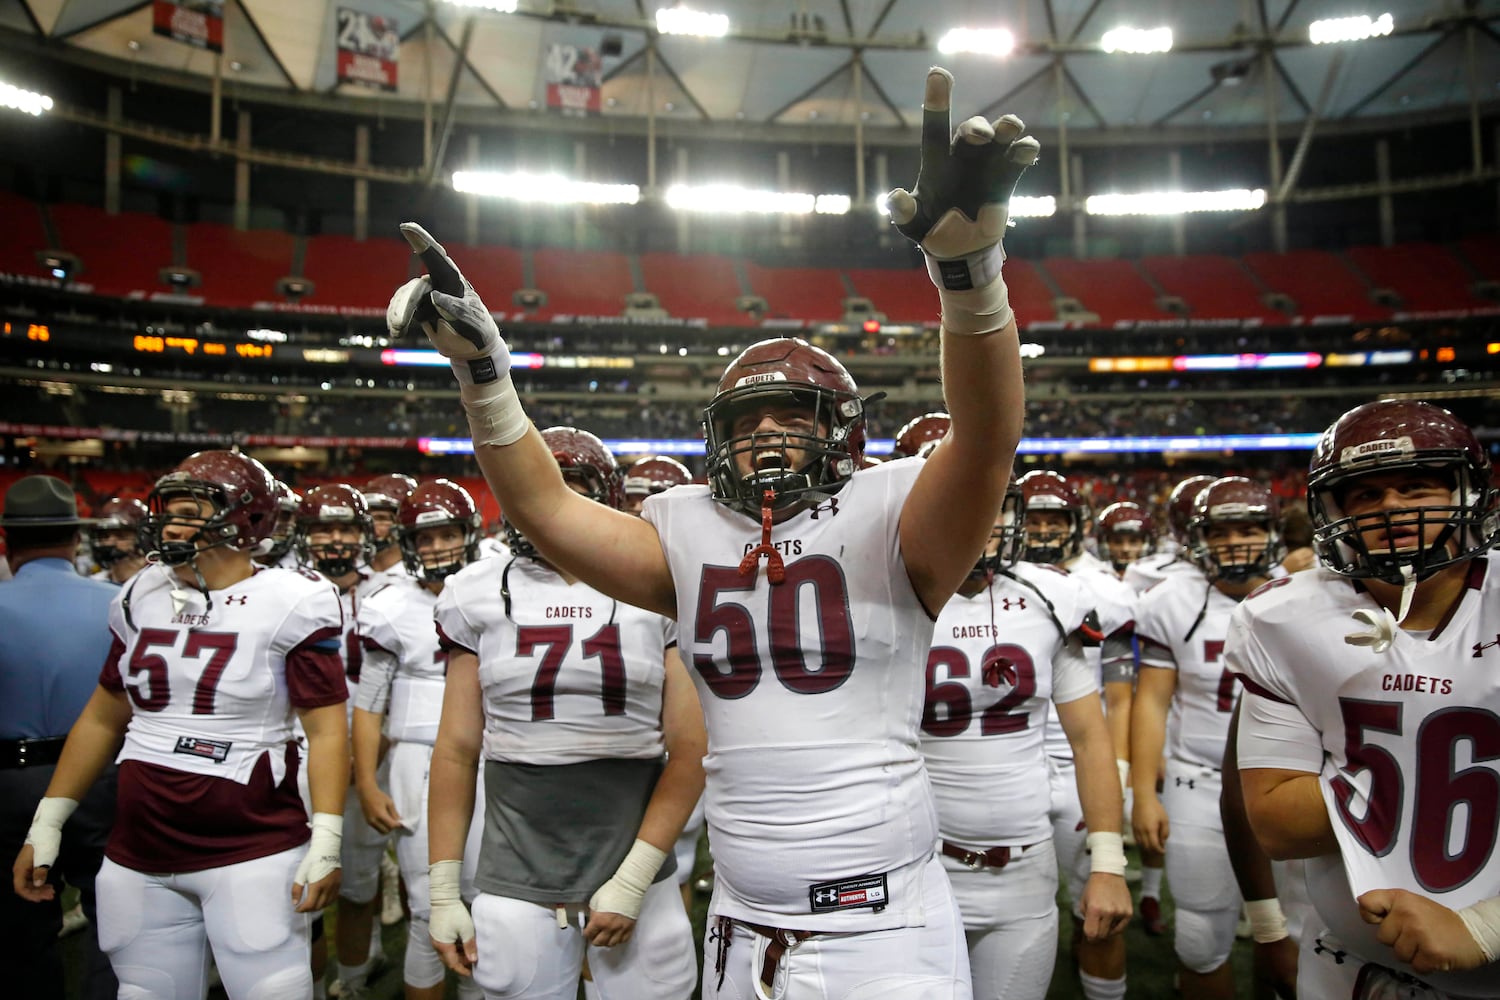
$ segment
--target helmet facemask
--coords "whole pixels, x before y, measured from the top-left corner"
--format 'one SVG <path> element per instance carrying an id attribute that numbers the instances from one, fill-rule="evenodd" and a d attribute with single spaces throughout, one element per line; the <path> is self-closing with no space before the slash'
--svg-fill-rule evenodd
<path id="1" fill-rule="evenodd" d="M 149 518 L 144 532 L 155 560 L 170 567 L 193 565 L 201 551 L 220 547 L 239 547 L 239 527 L 225 520 L 232 508 L 226 499 L 223 488 L 217 484 L 183 478 L 164 488 L 159 484 L 148 497 Z M 168 509 L 184 498 L 198 503 L 199 513 L 194 515 Z M 192 536 L 168 538 L 165 530 L 170 526 L 186 526 L 194 529 Z M 204 504 L 211 513 L 203 515 Z"/>
<path id="2" fill-rule="evenodd" d="M 717 397 L 706 410 L 708 476 L 714 499 L 751 516 L 758 516 L 767 490 L 771 491 L 775 510 L 836 493 L 857 468 L 855 432 L 863 429 L 864 405 L 856 395 L 845 398 L 821 388 L 772 383 L 731 390 Z M 736 421 L 767 405 L 798 413 L 781 431 L 764 432 L 755 427 L 747 431 L 743 425 L 736 431 Z"/>
<path id="3" fill-rule="evenodd" d="M 399 542 L 406 567 L 413 576 L 425 583 L 441 583 L 478 558 L 478 532 L 473 526 L 437 510 L 418 513 L 415 526 L 399 531 Z M 425 532 L 451 525 L 459 530 L 460 536 L 457 543 L 439 548 L 429 547 L 424 552 L 420 543 Z"/>
<path id="4" fill-rule="evenodd" d="M 1026 511 L 1026 516 L 1023 520 L 1024 558 L 1029 562 L 1062 566 L 1079 554 L 1081 549 L 1082 527 L 1077 513 L 1067 508 L 1033 504 Z M 1064 529 L 1043 531 L 1029 527 L 1030 515 L 1035 513 L 1048 513 L 1064 517 L 1068 523 Z"/>
<path id="5" fill-rule="evenodd" d="M 1221 581 L 1232 584 L 1243 584 L 1255 578 L 1268 575 L 1281 558 L 1281 545 L 1279 528 L 1273 519 L 1221 517 L 1212 520 L 1205 518 L 1197 519 L 1189 525 L 1189 534 L 1199 566 L 1210 581 Z M 1209 534 L 1212 527 L 1242 524 L 1264 528 L 1267 536 L 1263 542 L 1243 543 L 1210 542 Z"/>
<path id="6" fill-rule="evenodd" d="M 301 521 L 297 526 L 296 543 L 300 561 L 331 579 L 336 579 L 356 572 L 373 554 L 374 548 L 372 532 L 368 524 L 357 521 L 352 515 L 347 519 L 325 518 Z M 353 538 L 343 538 L 314 542 L 312 536 L 319 533 L 327 533 L 336 528 L 353 529 L 344 533 L 353 534 Z"/>
<path id="7" fill-rule="evenodd" d="M 1002 503 L 1001 514 L 992 528 L 989 541 L 970 575 L 974 577 L 987 577 L 1013 567 L 1020 559 L 1025 537 L 1023 505 L 1024 501 L 1019 488 L 1013 481 L 1007 490 Z"/>

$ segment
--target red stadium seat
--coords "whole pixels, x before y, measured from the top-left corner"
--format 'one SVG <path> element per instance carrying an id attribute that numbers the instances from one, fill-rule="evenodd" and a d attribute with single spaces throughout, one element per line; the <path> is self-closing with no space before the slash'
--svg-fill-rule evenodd
<path id="1" fill-rule="evenodd" d="M 1464 238 L 1458 245 L 1458 250 L 1473 268 L 1480 279 L 1500 282 L 1500 235 L 1493 234 Z"/>
<path id="2" fill-rule="evenodd" d="M 57 204 L 49 208 L 62 248 L 81 259 L 82 269 L 73 277 L 76 282 L 92 285 L 96 294 L 116 296 L 145 295 L 166 290 L 159 278 L 159 270 L 173 263 L 171 224 L 155 216 L 138 213 L 122 213 L 111 216 L 101 209 L 81 204 Z"/>
<path id="3" fill-rule="evenodd" d="M 487 246 L 469 246 L 445 241 L 444 245 L 454 259 L 460 263 L 464 274 L 487 305 L 496 312 L 506 312 L 514 308 L 512 300 L 513 293 L 524 287 L 524 265 L 521 251 L 511 247 Z"/>
<path id="4" fill-rule="evenodd" d="M 1143 258 L 1140 263 L 1166 294 L 1179 297 L 1188 305 L 1190 318 L 1207 319 L 1240 319 L 1257 318 L 1274 322 L 1286 322 L 1289 317 L 1264 305 L 1261 300 L 1261 290 L 1241 262 L 1229 257 L 1205 254 L 1189 256 L 1157 256 Z"/>
<path id="5" fill-rule="evenodd" d="M 742 293 L 730 258 L 713 254 L 684 255 L 664 252 L 650 252 L 641 255 L 640 262 L 646 290 L 656 295 L 659 303 L 671 316 L 679 318 L 703 318 L 713 325 L 744 325 L 747 321 L 746 316 L 735 308 L 734 302 Z"/>
<path id="6" fill-rule="evenodd" d="M 1474 297 L 1469 287 L 1473 280 L 1460 261 L 1443 246 L 1427 243 L 1411 243 L 1388 247 L 1353 247 L 1348 252 L 1348 257 L 1371 281 L 1374 286 L 1393 290 L 1401 298 L 1401 308 L 1406 311 L 1441 311 L 1494 306 L 1493 302 Z"/>
<path id="7" fill-rule="evenodd" d="M 292 272 L 295 237 L 281 230 L 254 230 L 241 232 L 221 224 L 199 223 L 187 227 L 187 264 L 201 275 L 202 283 L 197 290 L 209 304 L 237 308 L 248 308 L 257 302 L 278 302 L 277 282 Z"/>
<path id="8" fill-rule="evenodd" d="M 1390 311 L 1370 302 L 1368 289 L 1355 272 L 1334 254 L 1318 250 L 1296 250 L 1284 254 L 1266 253 L 1249 253 L 1243 260 L 1270 290 L 1283 293 L 1293 300 L 1296 315 L 1303 317 L 1328 316 L 1348 316 L 1358 320 L 1387 318 Z"/>
<path id="9" fill-rule="evenodd" d="M 1130 261 L 1115 259 L 1077 259 L 1048 257 L 1041 264 L 1053 278 L 1062 294 L 1077 299 L 1087 311 L 1098 314 L 1101 326 L 1111 326 L 1118 322 L 1173 318 L 1171 314 L 1157 307 L 1155 292 Z"/>
<path id="10" fill-rule="evenodd" d="M 9 192 L 0 191 L 0 218 L 4 218 L 7 232 L 5 241 L 0 241 L 0 273 L 22 276 L 47 276 L 35 257 L 36 251 L 48 249 L 48 243 L 39 206 L 27 199 Z"/>
<path id="11" fill-rule="evenodd" d="M 1023 329 L 1028 323 L 1052 321 L 1056 319 L 1055 296 L 1035 264 L 1028 260 L 1013 258 L 1005 262 L 1003 274 L 1009 291 L 1009 301 L 1015 313 L 1017 322 Z"/>
<path id="12" fill-rule="evenodd" d="M 919 323 L 936 322 L 939 318 L 939 303 L 936 291 L 923 268 L 892 269 L 888 268 L 865 269 L 847 269 L 845 273 L 857 294 L 870 300 L 877 311 L 885 315 L 892 323 Z"/>
<path id="13" fill-rule="evenodd" d="M 808 268 L 764 267 L 749 261 L 746 268 L 752 292 L 764 298 L 767 304 L 767 318 L 788 319 L 828 322 L 841 320 L 844 314 L 843 301 L 849 294 L 837 268 Z"/>
<path id="14" fill-rule="evenodd" d="M 308 238 L 303 273 L 314 285 L 314 292 L 305 299 L 311 304 L 384 312 L 393 290 L 408 280 L 413 255 L 409 246 L 403 239 L 371 238 L 362 242 L 346 236 L 325 235 Z"/>
<path id="15" fill-rule="evenodd" d="M 536 251 L 533 258 L 536 286 L 548 295 L 548 303 L 538 314 L 539 319 L 559 315 L 594 316 L 621 316 L 625 308 L 625 297 L 635 290 L 627 257 L 623 253 L 599 251 L 580 251 L 546 248 Z"/>

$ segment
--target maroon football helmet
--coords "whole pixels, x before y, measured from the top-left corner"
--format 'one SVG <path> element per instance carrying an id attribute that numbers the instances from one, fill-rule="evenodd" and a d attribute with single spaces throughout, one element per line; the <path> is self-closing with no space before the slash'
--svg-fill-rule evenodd
<path id="1" fill-rule="evenodd" d="M 170 566 L 191 565 L 201 549 L 224 546 L 255 554 L 271 536 L 277 516 L 276 481 L 260 462 L 240 452 L 212 450 L 193 453 L 167 474 L 158 479 L 147 499 L 149 515 L 146 537 L 156 558 Z M 209 503 L 212 512 L 204 518 L 167 512 L 168 504 L 183 497 Z M 185 540 L 163 540 L 162 528 L 169 524 L 187 524 L 197 528 L 195 536 Z"/>
<path id="2" fill-rule="evenodd" d="M 291 551 L 297 509 L 302 500 L 302 495 L 281 480 L 276 480 L 277 517 L 271 537 L 263 547 L 263 551 L 255 558 L 266 565 L 276 565 Z"/>
<path id="3" fill-rule="evenodd" d="M 860 465 L 865 443 L 865 409 L 856 384 L 842 364 L 826 352 L 798 338 L 776 338 L 753 344 L 728 365 L 705 412 L 707 475 L 714 499 L 751 516 L 759 516 L 764 491 L 773 490 L 775 507 L 784 507 L 816 494 L 835 494 Z M 811 429 L 778 434 L 734 433 L 735 420 L 754 406 L 780 401 L 809 410 Z M 770 453 L 798 448 L 805 452 L 801 468 L 787 469 Z M 739 456 L 746 456 L 752 472 L 742 475 L 739 466 Z M 764 454 L 764 466 L 757 458 L 757 452 Z"/>
<path id="4" fill-rule="evenodd" d="M 402 501 L 398 515 L 398 535 L 405 566 L 412 575 L 423 582 L 436 583 L 444 580 L 479 558 L 479 545 L 482 535 L 482 520 L 472 496 L 463 486 L 443 477 L 420 484 Z M 463 543 L 456 548 L 430 551 L 425 558 L 419 551 L 417 534 L 426 528 L 455 525 L 463 530 Z"/>
<path id="5" fill-rule="evenodd" d="M 1394 584 L 1404 584 L 1407 571 L 1420 581 L 1445 566 L 1479 555 L 1496 543 L 1500 522 L 1488 455 L 1472 431 L 1451 412 L 1424 402 L 1386 400 L 1361 405 L 1344 414 L 1322 435 L 1310 463 L 1307 504 L 1314 529 L 1313 545 L 1324 567 L 1348 577 L 1378 579 Z M 1440 473 L 1451 485 L 1451 499 L 1446 504 L 1377 511 L 1357 516 L 1344 515 L 1343 502 L 1359 476 L 1391 472 Z M 1397 548 L 1395 533 L 1425 535 L 1425 528 L 1436 520 L 1447 527 L 1430 545 Z M 1371 549 L 1367 533 L 1394 540 Z"/>
<path id="6" fill-rule="evenodd" d="M 385 550 L 397 543 L 395 521 L 402 502 L 417 488 L 417 481 L 409 475 L 394 473 L 375 477 L 365 484 L 363 491 L 364 498 L 371 514 L 375 532 L 376 552 Z"/>
<path id="7" fill-rule="evenodd" d="M 1150 514 L 1139 504 L 1129 501 L 1122 501 L 1110 505 L 1101 512 L 1096 522 L 1096 539 L 1116 573 L 1124 572 L 1129 563 L 1153 551 L 1156 537 L 1155 526 Z"/>
<path id="8" fill-rule="evenodd" d="M 692 483 L 692 474 L 681 462 L 667 456 L 653 455 L 639 459 L 630 465 L 624 474 L 623 487 L 625 495 L 630 498 L 649 496 L 662 492 L 673 486 Z"/>
<path id="9" fill-rule="evenodd" d="M 315 487 L 305 495 L 297 509 L 294 537 L 296 550 L 300 562 L 331 578 L 342 577 L 354 572 L 361 563 L 368 562 L 374 551 L 374 533 L 368 507 L 361 492 L 350 484 L 334 483 Z M 309 536 L 317 527 L 339 525 L 354 527 L 358 534 L 357 541 L 334 541 L 313 543 Z"/>
<path id="10" fill-rule="evenodd" d="M 1019 484 L 1022 493 L 1024 513 L 1047 511 L 1060 512 L 1067 516 L 1069 524 L 1065 534 L 1047 537 L 1024 527 L 1023 558 L 1029 562 L 1062 565 L 1078 556 L 1082 550 L 1084 524 L 1088 516 L 1088 507 L 1073 485 L 1061 474 L 1048 470 L 1035 470 L 1020 477 Z"/>
<path id="11" fill-rule="evenodd" d="M 946 434 L 951 424 L 951 416 L 942 412 L 929 412 L 907 422 L 897 433 L 891 455 L 895 458 L 915 456 L 926 456 Z"/>
<path id="12" fill-rule="evenodd" d="M 1200 492 L 1216 480 L 1214 476 L 1199 475 L 1182 480 L 1172 490 L 1167 501 L 1169 529 L 1173 538 L 1181 546 L 1186 548 L 1188 544 L 1187 528 L 1193 515 L 1194 505 Z"/>
<path id="13" fill-rule="evenodd" d="M 107 501 L 100 507 L 92 524 L 87 530 L 88 551 L 91 559 L 99 568 L 108 568 L 123 558 L 138 556 L 143 553 L 141 535 L 149 517 L 149 509 L 141 500 L 115 497 Z M 127 533 L 135 541 L 131 548 L 122 548 L 107 541 L 105 535 L 123 535 Z"/>
<path id="14" fill-rule="evenodd" d="M 1013 566 L 1020 560 L 1025 544 L 1025 498 L 1018 480 L 1013 473 L 1002 502 L 1001 515 L 991 530 L 991 542 L 995 547 L 995 551 L 982 553 L 971 575 L 984 576 Z"/>
<path id="15" fill-rule="evenodd" d="M 582 487 L 582 495 L 618 510 L 623 507 L 624 497 L 621 474 L 614 456 L 598 437 L 587 431 L 565 425 L 542 430 L 541 434 L 567 482 Z M 537 549 L 502 512 L 502 522 L 508 545 L 515 554 L 536 558 Z"/>
<path id="16" fill-rule="evenodd" d="M 1188 528 L 1189 546 L 1193 559 L 1209 580 L 1221 580 L 1231 583 L 1242 583 L 1255 577 L 1268 575 L 1283 556 L 1279 529 L 1280 517 L 1279 503 L 1268 487 L 1243 477 L 1224 477 L 1213 481 L 1198 494 Z M 1264 528 L 1267 534 L 1264 542 L 1253 544 L 1210 544 L 1208 536 L 1211 528 L 1231 524 L 1245 524 Z"/>

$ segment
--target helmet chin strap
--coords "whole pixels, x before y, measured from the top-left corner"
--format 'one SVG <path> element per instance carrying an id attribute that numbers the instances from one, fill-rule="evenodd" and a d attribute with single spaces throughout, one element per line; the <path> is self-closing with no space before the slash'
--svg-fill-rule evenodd
<path id="1" fill-rule="evenodd" d="M 1394 615 L 1388 608 L 1381 606 L 1376 610 L 1360 609 L 1353 612 L 1353 618 L 1364 626 L 1366 630 L 1347 634 L 1343 640 L 1348 644 L 1358 646 L 1369 646 L 1374 653 L 1382 653 L 1389 649 L 1397 631 L 1408 616 L 1418 581 L 1413 566 L 1409 564 L 1401 564 L 1400 569 L 1403 580 L 1398 614 Z"/>

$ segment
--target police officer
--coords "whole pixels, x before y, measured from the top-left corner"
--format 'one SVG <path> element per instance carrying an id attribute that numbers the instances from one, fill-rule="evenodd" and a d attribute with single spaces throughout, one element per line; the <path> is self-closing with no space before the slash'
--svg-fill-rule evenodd
<path id="1" fill-rule="evenodd" d="M 118 587 L 78 576 L 72 562 L 82 524 L 72 490 L 58 478 L 36 474 L 17 481 L 6 493 L 0 527 L 4 529 L 13 579 L 0 590 L 0 856 L 14 857 L 23 845 L 34 811 L 47 788 L 67 734 L 93 692 L 112 643 L 107 612 Z M 65 880 L 79 890 L 90 927 L 81 935 L 86 959 L 85 997 L 114 998 L 119 987 L 99 947 L 95 930 L 94 883 L 114 815 L 115 781 L 112 764 L 81 802 L 63 834 L 57 864 L 51 869 L 54 883 Z M 11 893 L 0 893 L 0 968 L 5 968 L 9 995 L 62 1000 L 64 983 L 58 933 L 63 922 L 59 890 L 39 905 Z"/>

